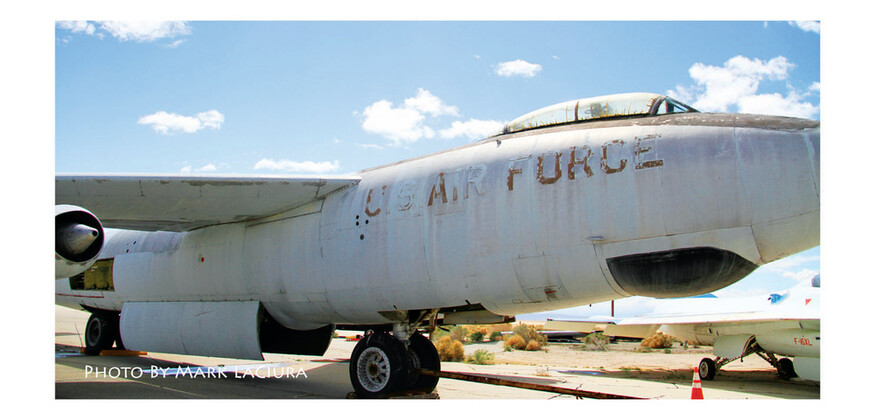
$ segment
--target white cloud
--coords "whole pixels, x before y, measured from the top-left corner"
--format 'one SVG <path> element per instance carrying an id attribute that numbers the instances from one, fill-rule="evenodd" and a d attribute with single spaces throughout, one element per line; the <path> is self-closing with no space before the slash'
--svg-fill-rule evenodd
<path id="1" fill-rule="evenodd" d="M 495 73 L 500 76 L 509 77 L 517 76 L 528 77 L 533 77 L 542 70 L 542 66 L 538 64 L 534 64 L 523 60 L 518 59 L 511 61 L 498 63 L 495 67 Z"/>
<path id="2" fill-rule="evenodd" d="M 439 133 L 441 138 L 454 138 L 463 136 L 473 140 L 484 138 L 493 134 L 504 127 L 505 123 L 492 120 L 484 120 L 470 119 L 466 122 L 454 121 L 450 128 L 441 130 Z"/>
<path id="3" fill-rule="evenodd" d="M 60 28 L 68 30 L 74 33 L 84 33 L 88 35 L 95 35 L 96 28 L 93 24 L 86 21 L 59 21 L 56 25 Z"/>
<path id="4" fill-rule="evenodd" d="M 363 112 L 365 119 L 361 126 L 365 131 L 383 136 L 393 141 L 392 146 L 399 146 L 405 143 L 412 143 L 422 138 L 431 138 L 435 135 L 432 129 L 423 125 L 425 117 L 422 113 L 415 109 L 405 108 L 394 108 L 391 102 L 382 100 L 369 105 Z"/>
<path id="5" fill-rule="evenodd" d="M 215 171 L 218 169 L 216 165 L 210 163 L 199 168 L 194 168 L 194 170 L 190 164 L 180 169 L 180 172 L 184 173 L 199 172 L 208 172 Z"/>
<path id="6" fill-rule="evenodd" d="M 415 97 L 405 99 L 403 105 L 399 107 L 394 107 L 391 101 L 384 100 L 378 101 L 368 106 L 363 112 L 364 120 L 361 126 L 365 131 L 383 136 L 392 140 L 391 146 L 399 146 L 415 142 L 423 138 L 432 138 L 436 135 L 433 129 L 424 124 L 427 115 L 433 117 L 448 115 L 458 116 L 459 112 L 457 107 L 444 104 L 442 100 L 425 89 L 419 88 Z"/>
<path id="7" fill-rule="evenodd" d="M 819 108 L 807 102 L 802 101 L 802 96 L 792 91 L 785 97 L 778 93 L 754 95 L 744 97 L 739 99 L 738 104 L 738 109 L 740 113 L 792 116 L 804 118 L 812 118 L 819 110 Z"/>
<path id="8" fill-rule="evenodd" d="M 810 284 L 811 280 L 818 272 L 807 268 L 802 269 L 797 271 L 790 271 L 782 273 L 782 276 L 794 280 L 796 283 L 801 285 Z"/>
<path id="9" fill-rule="evenodd" d="M 80 33 L 101 38 L 108 34 L 121 41 L 151 42 L 163 38 L 172 38 L 191 34 L 191 29 L 187 22 L 181 21 L 99 21 L 95 22 L 81 21 L 60 21 L 56 24 L 59 28 L 68 30 L 74 33 Z M 175 41 L 168 46 L 175 47 L 179 45 L 180 41 Z"/>
<path id="10" fill-rule="evenodd" d="M 435 96 L 425 89 L 419 88 L 416 96 L 412 98 L 407 98 L 404 102 L 405 108 L 412 109 L 428 114 L 432 116 L 449 115 L 457 116 L 459 113 L 458 108 L 454 106 L 448 106 L 443 103 L 441 99 Z"/>
<path id="11" fill-rule="evenodd" d="M 807 255 L 795 255 L 777 260 L 762 266 L 761 269 L 769 271 L 778 272 L 788 271 L 804 264 L 811 262 L 820 261 L 820 255 L 805 256 Z"/>
<path id="12" fill-rule="evenodd" d="M 190 28 L 186 22 L 178 21 L 105 21 L 100 23 L 100 29 L 107 31 L 114 37 L 121 41 L 151 42 L 157 39 L 166 38 L 173 38 L 179 36 L 191 34 Z"/>
<path id="13" fill-rule="evenodd" d="M 151 125 L 154 130 L 162 134 L 169 134 L 175 132 L 193 133 L 205 128 L 220 129 L 221 125 L 224 121 L 224 115 L 215 110 L 204 111 L 193 116 L 185 116 L 163 111 L 159 111 L 153 114 L 141 117 L 138 119 L 137 123 L 143 125 Z"/>
<path id="14" fill-rule="evenodd" d="M 435 120 L 428 119 L 443 116 L 461 116 L 458 107 L 445 104 L 442 100 L 425 89 L 419 88 L 416 96 L 404 100 L 403 105 L 395 107 L 392 102 L 381 100 L 370 105 L 360 114 L 365 118 L 361 125 L 365 131 L 383 136 L 392 141 L 388 146 L 397 147 L 411 144 L 423 138 L 430 139 L 439 134 L 440 138 L 448 139 L 460 137 L 467 137 L 471 139 L 483 138 L 494 133 L 505 124 L 501 122 L 472 119 L 465 121 L 456 121 L 451 123 L 451 127 L 441 130 L 437 133 L 427 124 Z M 381 149 L 384 147 L 374 144 L 365 144 L 359 143 L 358 146 L 364 149 Z"/>
<path id="15" fill-rule="evenodd" d="M 254 169 L 258 170 L 263 169 L 288 172 L 307 173 L 324 173 L 334 171 L 340 168 L 339 163 L 336 159 L 334 162 L 321 162 L 305 161 L 301 162 L 288 160 L 276 160 L 265 158 L 255 164 Z"/>
<path id="16" fill-rule="evenodd" d="M 820 21 L 792 21 L 788 22 L 791 26 L 795 26 L 804 31 L 809 32 L 814 32 L 818 34 L 820 33 Z"/>
<path id="17" fill-rule="evenodd" d="M 789 92 L 785 95 L 777 93 L 762 94 L 758 93 L 761 82 L 765 80 L 786 80 L 789 76 L 789 71 L 796 66 L 781 55 L 764 62 L 759 59 L 751 59 L 740 55 L 727 60 L 721 67 L 696 63 L 689 69 L 689 74 L 696 84 L 691 86 L 677 86 L 677 90 L 670 90 L 668 93 L 702 111 L 711 112 L 729 112 L 731 107 L 737 107 L 738 112 L 791 116 L 811 118 L 819 111 L 819 107 L 803 100 L 811 93 L 799 94 L 788 86 Z M 814 85 L 809 91 L 814 91 Z"/>

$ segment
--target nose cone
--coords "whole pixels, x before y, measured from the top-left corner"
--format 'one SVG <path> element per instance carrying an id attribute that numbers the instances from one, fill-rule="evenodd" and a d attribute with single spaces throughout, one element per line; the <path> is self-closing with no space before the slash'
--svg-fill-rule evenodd
<path id="1" fill-rule="evenodd" d="M 816 121 L 795 118 L 759 117 L 759 119 L 743 122 L 736 127 L 739 171 L 746 191 L 751 218 L 751 225 L 756 244 L 763 263 L 767 263 L 819 245 L 820 239 L 820 193 L 819 189 L 820 159 L 820 124 Z"/>
<path id="2" fill-rule="evenodd" d="M 59 231 L 57 241 L 57 246 L 59 250 L 66 254 L 73 255 L 77 255 L 85 253 L 90 246 L 96 241 L 99 235 L 99 231 L 89 226 L 82 224 L 72 224 L 67 227 Z"/>

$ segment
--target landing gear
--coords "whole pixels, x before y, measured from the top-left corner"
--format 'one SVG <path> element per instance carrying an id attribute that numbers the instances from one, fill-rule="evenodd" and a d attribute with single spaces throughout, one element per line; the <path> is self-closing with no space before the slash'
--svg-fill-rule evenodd
<path id="1" fill-rule="evenodd" d="M 774 353 L 769 352 L 763 349 L 752 336 L 747 343 L 742 353 L 739 357 L 729 358 L 718 357 L 712 360 L 707 358 L 700 360 L 699 369 L 701 380 L 711 380 L 722 367 L 736 360 L 740 359 L 751 354 L 756 354 L 776 368 L 778 375 L 783 379 L 788 380 L 798 376 L 795 372 L 792 361 L 787 358 L 777 359 Z"/>
<path id="2" fill-rule="evenodd" d="M 436 388 L 439 378 L 434 376 L 421 375 L 415 370 L 420 368 L 435 371 L 440 371 L 440 357 L 435 347 L 431 341 L 419 333 L 415 333 L 410 337 L 408 349 L 412 369 L 409 381 L 409 390 L 426 393 L 430 393 Z"/>
<path id="3" fill-rule="evenodd" d="M 396 324 L 393 328 L 393 333 L 383 332 L 376 332 L 366 335 L 356 346 L 352 353 L 350 361 L 350 377 L 357 396 L 361 398 L 379 398 L 392 394 L 410 391 L 430 393 L 436 388 L 439 378 L 420 374 L 417 370 L 422 369 L 440 371 L 440 360 L 437 350 L 431 341 L 418 332 L 409 333 L 416 330 L 405 324 Z"/>
<path id="4" fill-rule="evenodd" d="M 699 372 L 701 380 L 712 380 L 716 374 L 717 370 L 717 367 L 713 359 L 705 358 L 700 361 L 699 366 Z"/>
<path id="5" fill-rule="evenodd" d="M 776 366 L 778 374 L 782 379 L 787 380 L 794 378 L 798 376 L 795 371 L 791 360 L 787 358 L 783 358 L 778 361 Z"/>
<path id="6" fill-rule="evenodd" d="M 119 318 L 117 313 L 98 311 L 100 312 L 93 312 L 86 323 L 85 334 L 85 353 L 91 355 L 96 355 L 102 350 L 112 349 L 113 343 L 117 341 L 121 343 L 119 332 Z"/>
<path id="7" fill-rule="evenodd" d="M 407 386 L 411 370 L 409 356 L 402 342 L 387 333 L 381 332 L 368 335 L 357 344 L 351 356 L 350 363 L 350 373 L 351 381 L 357 395 L 364 398 L 374 398 L 401 391 Z"/>

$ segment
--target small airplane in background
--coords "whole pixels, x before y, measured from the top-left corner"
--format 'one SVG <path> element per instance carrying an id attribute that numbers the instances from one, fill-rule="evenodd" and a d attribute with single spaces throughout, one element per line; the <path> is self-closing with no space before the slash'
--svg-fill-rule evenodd
<path id="1" fill-rule="evenodd" d="M 573 100 L 540 109 L 513 120 L 494 136 L 438 153 L 341 176 L 214 176 L 119 174 L 56 174 L 56 304 L 91 311 L 85 334 L 86 350 L 97 351 L 119 343 L 136 350 L 260 360 L 263 353 L 324 354 L 335 328 L 373 332 L 360 341 L 350 357 L 350 380 L 359 397 L 375 397 L 408 390 L 432 391 L 438 379 L 418 374 L 418 368 L 440 370 L 436 348 L 421 332 L 441 324 L 506 322 L 517 314 L 572 307 L 635 295 L 659 297 L 692 296 L 720 289 L 741 279 L 759 266 L 820 244 L 819 121 L 774 116 L 702 113 L 662 94 L 634 93 Z M 124 229 L 106 238 L 102 227 Z"/>
<path id="2" fill-rule="evenodd" d="M 659 331 L 688 342 L 713 346 L 714 359 L 704 358 L 699 364 L 701 379 L 712 380 L 722 366 L 752 354 L 757 354 L 776 368 L 780 377 L 786 379 L 797 378 L 820 381 L 820 274 L 812 278 L 810 285 L 798 286 L 781 293 L 773 293 L 767 296 L 736 298 L 696 297 L 660 301 L 651 314 L 622 319 L 606 317 L 582 319 L 548 319 L 545 329 L 587 332 L 601 331 L 607 336 L 645 338 Z M 778 359 L 777 355 L 793 357 L 792 362 L 788 357 Z"/>

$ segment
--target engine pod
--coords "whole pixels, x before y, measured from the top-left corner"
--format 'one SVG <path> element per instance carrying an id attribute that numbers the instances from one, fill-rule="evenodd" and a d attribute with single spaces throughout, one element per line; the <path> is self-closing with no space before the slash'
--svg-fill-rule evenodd
<path id="1" fill-rule="evenodd" d="M 55 267 L 56 279 L 72 277 L 85 271 L 97 260 L 104 243 L 104 232 L 100 221 L 90 212 L 80 207 L 68 205 L 56 205 L 55 228 Z"/>
<path id="2" fill-rule="evenodd" d="M 715 291 L 731 284 L 746 276 L 758 266 L 733 252 L 709 247 L 697 247 L 615 257 L 607 259 L 607 265 L 616 283 L 626 292 L 635 295 L 664 298 L 694 296 Z"/>

